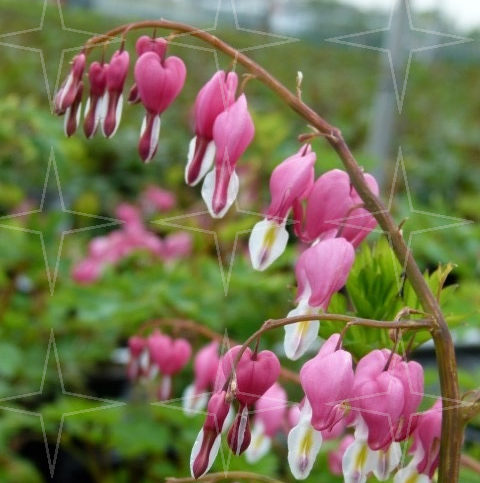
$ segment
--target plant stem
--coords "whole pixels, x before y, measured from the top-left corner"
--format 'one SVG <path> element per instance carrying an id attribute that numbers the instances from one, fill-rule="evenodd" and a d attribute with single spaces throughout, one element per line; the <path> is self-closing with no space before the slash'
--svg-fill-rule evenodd
<path id="1" fill-rule="evenodd" d="M 442 432 L 439 471 L 439 483 L 453 483 L 458 481 L 461 448 L 463 437 L 463 427 L 461 423 L 461 413 L 458 403 L 460 398 L 454 345 L 447 324 L 437 300 L 430 289 L 403 238 L 401 231 L 382 202 L 369 188 L 364 178 L 362 170 L 349 149 L 339 129 L 331 125 L 266 70 L 247 56 L 210 33 L 186 24 L 161 19 L 157 21 L 147 21 L 132 23 L 118 27 L 101 36 L 93 37 L 84 45 L 87 53 L 97 44 L 104 43 L 125 31 L 149 28 L 161 28 L 194 36 L 209 44 L 215 49 L 231 57 L 244 67 L 260 81 L 277 94 L 280 99 L 318 131 L 323 134 L 341 159 L 353 185 L 366 207 L 376 219 L 381 227 L 388 236 L 393 249 L 421 303 L 424 310 L 432 316 L 431 328 L 436 352 L 443 403 Z"/>
<path id="2" fill-rule="evenodd" d="M 315 315 L 307 315 L 290 317 L 279 319 L 271 319 L 267 321 L 254 333 L 244 342 L 237 354 L 232 367 L 235 369 L 243 354 L 246 349 L 254 340 L 258 340 L 265 332 L 281 327 L 295 323 L 314 320 L 333 321 L 343 322 L 349 326 L 357 325 L 371 327 L 386 329 L 400 329 L 423 330 L 431 330 L 431 323 L 428 319 L 416 320 L 402 320 L 394 322 L 373 320 L 338 314 L 320 313 Z"/>

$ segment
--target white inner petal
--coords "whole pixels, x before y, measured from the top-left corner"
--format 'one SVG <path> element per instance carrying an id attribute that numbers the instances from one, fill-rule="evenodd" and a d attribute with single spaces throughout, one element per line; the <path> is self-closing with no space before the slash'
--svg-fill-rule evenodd
<path id="1" fill-rule="evenodd" d="M 185 170 L 185 180 L 186 184 L 193 186 L 197 185 L 206 174 L 211 168 L 213 164 L 216 150 L 215 144 L 212 140 L 208 143 L 202 160 L 200 169 L 198 174 L 194 181 L 190 183 L 188 183 L 188 173 L 193 160 L 197 140 L 196 136 L 191 139 L 189 144 L 189 148 L 188 152 L 187 163 Z"/>
<path id="2" fill-rule="evenodd" d="M 284 346 L 286 357 L 292 360 L 298 360 L 310 347 L 314 343 L 318 336 L 318 331 L 321 323 L 317 320 L 313 320 L 311 321 L 305 321 L 287 325 L 284 328 L 285 331 Z M 287 317 L 291 317 L 305 315 L 315 315 L 319 310 L 309 306 L 307 301 L 308 301 L 309 296 L 305 295 L 300 301 L 297 307 L 288 313 Z"/>
<path id="3" fill-rule="evenodd" d="M 288 439 L 288 460 L 291 472 L 296 479 L 302 480 L 308 477 L 322 444 L 322 436 L 320 431 L 316 431 L 310 424 L 310 422 L 301 417 L 299 423 L 289 432 Z"/>
<path id="4" fill-rule="evenodd" d="M 154 119 L 151 133 L 150 142 L 150 147 L 148 156 L 146 160 L 144 161 L 148 162 L 152 159 L 155 153 L 158 144 L 160 132 L 161 124 L 161 120 L 160 116 L 156 115 Z"/>
<path id="5" fill-rule="evenodd" d="M 251 233 L 249 240 L 249 250 L 251 262 L 254 269 L 261 271 L 265 270 L 269 266 L 284 252 L 288 241 L 289 235 L 285 227 L 285 222 L 279 224 L 273 220 L 264 219 L 255 225 Z"/>
<path id="6" fill-rule="evenodd" d="M 378 457 L 376 460 L 376 466 L 372 469 L 377 479 L 381 481 L 385 481 L 389 479 L 390 475 L 395 469 L 400 462 L 401 458 L 401 448 L 399 443 L 393 442 L 388 449 L 389 450 L 384 451 L 380 450 L 374 453 L 378 453 Z"/>
<path id="7" fill-rule="evenodd" d="M 213 218 L 222 218 L 229 209 L 235 200 L 239 190 L 239 179 L 235 171 L 231 174 L 227 192 L 227 198 L 225 206 L 218 214 L 213 211 L 213 197 L 215 188 L 216 174 L 216 170 L 214 169 L 207 174 L 203 183 L 201 192 L 202 196 L 210 214 Z"/>

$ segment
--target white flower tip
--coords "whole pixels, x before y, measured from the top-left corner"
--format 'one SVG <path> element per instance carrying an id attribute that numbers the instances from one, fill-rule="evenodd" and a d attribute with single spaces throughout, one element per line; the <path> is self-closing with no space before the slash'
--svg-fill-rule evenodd
<path id="1" fill-rule="evenodd" d="M 313 320 L 315 321 L 307 321 L 291 324 L 284 327 L 285 332 L 284 347 L 286 357 L 292 360 L 297 360 L 305 354 L 305 353 L 317 338 L 320 325 L 319 321 Z M 297 308 L 288 314 L 288 317 L 299 315 L 307 315 L 304 313 L 297 313 Z"/>
<path id="2" fill-rule="evenodd" d="M 235 171 L 232 172 L 228 185 L 225 203 L 220 210 L 214 210 L 213 202 L 216 180 L 216 170 L 211 170 L 206 176 L 203 183 L 201 193 L 205 203 L 212 218 L 223 218 L 235 200 L 239 190 L 239 179 Z"/>
<path id="3" fill-rule="evenodd" d="M 322 436 L 320 431 L 316 431 L 309 423 L 301 420 L 298 425 L 293 428 L 289 433 L 288 438 L 288 460 L 291 472 L 296 479 L 301 480 L 307 478 L 311 471 L 316 458 L 322 444 Z"/>
<path id="4" fill-rule="evenodd" d="M 342 459 L 342 466 L 345 482 L 350 483 L 365 483 L 367 479 L 367 475 L 377 466 L 378 452 L 370 450 L 367 443 L 364 439 L 359 440 L 355 439 L 348 447 L 345 452 Z"/>
<path id="5" fill-rule="evenodd" d="M 273 220 L 264 219 L 255 225 L 251 233 L 249 240 L 249 252 L 252 265 L 255 270 L 262 271 L 272 264 L 278 258 L 279 258 L 286 248 L 289 236 L 284 223 L 279 224 Z"/>
<path id="6" fill-rule="evenodd" d="M 389 479 L 390 475 L 395 469 L 400 462 L 401 458 L 401 447 L 399 443 L 395 442 L 390 445 L 390 447 L 385 451 L 380 450 L 375 452 L 377 456 L 373 470 L 375 477 L 380 481 L 385 481 Z"/>
<path id="7" fill-rule="evenodd" d="M 202 427 L 193 445 L 190 458 L 190 470 L 192 477 L 197 479 L 199 478 L 209 471 L 214 462 L 219 450 L 221 442 L 221 435 L 217 435 L 211 447 L 210 451 L 208 455 L 208 461 L 204 461 L 202 457 L 202 461 L 197 461 L 201 450 L 204 443 L 204 439 L 205 435 Z"/>
<path id="8" fill-rule="evenodd" d="M 190 140 L 187 161 L 185 169 L 185 180 L 186 184 L 193 187 L 200 182 L 211 168 L 213 164 L 216 150 L 215 144 L 212 140 L 207 144 L 205 149 L 200 152 L 198 152 L 196 157 L 196 146 L 198 138 L 197 135 Z"/>

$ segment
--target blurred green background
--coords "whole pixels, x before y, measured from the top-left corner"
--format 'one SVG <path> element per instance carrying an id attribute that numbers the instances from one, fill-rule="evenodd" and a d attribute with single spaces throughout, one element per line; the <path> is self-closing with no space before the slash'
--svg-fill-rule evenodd
<path id="1" fill-rule="evenodd" d="M 126 381 L 125 368 L 111 357 L 143 323 L 153 318 L 172 317 L 191 319 L 242 341 L 267 319 L 282 317 L 294 306 L 295 282 L 292 269 L 298 252 L 295 245 L 265 274 L 252 271 L 246 250 L 248 231 L 260 218 L 247 212 L 261 212 L 268 202 L 268 178 L 274 166 L 297 149 L 297 135 L 308 130 L 306 124 L 255 80 L 245 87 L 256 128 L 255 140 L 239 164 L 241 212 L 232 208 L 224 220 L 214 222 L 194 215 L 171 222 L 192 228 L 193 253 L 188 257 L 165 264 L 140 251 L 105 271 L 99 281 L 87 286 L 76 284 L 71 277 L 72 266 L 85 256 L 89 240 L 112 230 L 101 217 L 115 218 L 115 207 L 122 202 L 137 204 L 142 190 L 151 183 L 176 193 L 177 206 L 167 213 L 149 215 L 148 228 L 162 236 L 179 230 L 154 221 L 204 210 L 199 189 L 186 188 L 182 178 L 191 129 L 191 108 L 197 91 L 218 67 L 227 69 L 231 60 L 197 48 L 200 42 L 187 37 L 176 38 L 168 52 L 184 58 L 188 71 L 185 89 L 163 117 L 160 147 L 153 163 L 142 165 L 136 150 L 143 108 L 125 106 L 121 126 L 112 141 L 99 136 L 88 142 L 80 133 L 66 140 L 62 120 L 50 114 L 49 95 L 68 72 L 68 62 L 91 33 L 100 33 L 128 20 L 66 5 L 60 12 L 54 2 L 48 2 L 42 28 L 38 28 L 44 2 L 0 0 L 0 334 L 0 481 L 33 482 L 49 480 L 49 463 L 55 467 L 53 481 L 163 481 L 168 476 L 188 476 L 190 449 L 204 418 L 187 419 L 178 409 L 152 406 L 146 394 Z M 408 237 L 413 231 L 412 249 L 434 290 L 442 291 L 441 300 L 457 342 L 463 392 L 480 386 L 479 348 L 480 256 L 479 234 L 480 178 L 480 98 L 476 93 L 480 78 L 478 55 L 455 56 L 453 49 L 432 61 L 412 61 L 403 113 L 397 117 L 394 142 L 386 159 L 375 158 L 366 148 L 382 66 L 378 53 L 322 42 L 323 36 L 310 35 L 298 42 L 251 50 L 251 56 L 294 90 L 297 70 L 303 72 L 302 98 L 341 130 L 365 170 L 384 174 L 382 196 L 386 202 L 393 193 L 391 209 L 396 221 L 407 219 L 403 230 Z M 392 319 L 403 305 L 419 305 L 409 286 L 399 295 L 401 268 L 393 262 L 389 246 L 374 232 L 359 253 L 346 290 L 358 316 Z M 293 482 L 287 466 L 284 435 L 269 455 L 252 467 L 242 458 L 233 457 L 229 468 L 253 471 Z M 232 28 L 232 17 L 222 14 L 216 34 L 240 48 L 250 48 L 279 39 Z M 354 329 L 347 335 L 347 347 L 358 357 L 373 348 L 392 344 L 386 334 Z M 433 349 L 426 343 L 413 355 L 425 363 L 427 392 L 439 394 Z M 323 139 L 314 140 L 318 173 L 341 165 Z M 308 481 L 341 481 L 326 469 L 326 452 L 338 443 L 326 444 Z M 480 460 L 480 420 L 468 427 L 465 451 Z M 174 383 L 177 397 L 192 378 L 191 362 Z M 283 332 L 268 334 L 261 346 L 280 347 Z M 348 311 L 344 292 L 334 298 L 330 311 Z M 337 35 L 362 30 L 364 17 L 358 17 Z M 401 165 L 396 164 L 400 145 L 413 206 L 412 212 Z M 53 168 L 44 186 L 49 161 L 55 161 L 63 199 L 63 206 Z M 477 481 L 478 475 L 463 467 L 461 482 Z M 302 398 L 298 387 L 286 385 L 291 402 Z M 212 230 L 218 234 L 222 272 L 213 235 L 198 230 Z M 207 340 L 183 333 L 197 349 Z M 339 326 L 325 323 L 320 334 L 325 337 Z M 458 219 L 475 222 L 441 230 Z M 325 13 L 335 2 L 317 2 Z M 107 58 L 116 48 L 115 42 L 104 50 Z M 137 33 L 126 41 L 131 53 Z M 11 217 L 13 213 L 33 211 L 29 216 Z M 49 453 L 45 450 L 42 428 L 47 436 Z M 91 59 L 103 55 L 98 48 Z M 125 403 L 110 408 L 111 401 Z M 220 457 L 214 468 L 222 469 Z M 434 402 L 426 397 L 425 408 Z"/>

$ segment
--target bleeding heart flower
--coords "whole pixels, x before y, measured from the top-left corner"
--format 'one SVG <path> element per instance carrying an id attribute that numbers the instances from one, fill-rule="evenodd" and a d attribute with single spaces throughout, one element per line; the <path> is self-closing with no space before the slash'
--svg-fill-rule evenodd
<path id="1" fill-rule="evenodd" d="M 121 119 L 123 104 L 123 90 L 129 67 L 129 55 L 127 51 L 123 50 L 119 50 L 114 53 L 106 70 L 106 80 L 105 111 L 105 115 L 102 121 L 102 128 L 104 136 L 108 138 L 112 137 L 118 128 Z"/>
<path id="2" fill-rule="evenodd" d="M 55 96 L 54 103 L 54 109 L 56 114 L 60 115 L 64 114 L 69 107 L 71 107 L 77 97 L 79 86 L 82 80 L 86 62 L 86 57 L 84 52 L 82 52 L 73 58 L 70 72 Z"/>
<path id="3" fill-rule="evenodd" d="M 354 260 L 354 250 L 352 245 L 343 238 L 336 238 L 321 241 L 304 251 L 298 259 L 295 270 L 298 287 L 297 296 L 297 307 L 288 313 L 288 317 L 317 314 L 321 310 L 326 311 L 332 296 L 345 285 Z M 296 360 L 302 356 L 311 345 L 317 337 L 320 324 L 318 320 L 295 323 L 285 326 L 285 333 L 284 346 L 287 357 L 291 359 Z"/>
<path id="4" fill-rule="evenodd" d="M 349 176 L 346 172 L 335 169 L 325 173 L 316 180 L 307 198 L 306 211 L 304 216 L 302 207 L 298 205 L 294 213 L 296 222 L 294 227 L 297 236 L 306 242 L 310 243 L 318 239 L 325 239 L 335 237 L 339 235 L 351 242 L 356 248 L 360 243 L 376 225 L 375 218 L 366 210 L 362 208 L 363 202 L 351 185 Z M 368 174 L 364 174 L 365 180 L 374 193 L 378 195 L 378 186 L 374 177 Z M 304 227 L 301 226 L 304 220 Z"/>
<path id="5" fill-rule="evenodd" d="M 134 75 L 140 98 L 147 111 L 143 121 L 138 149 L 143 162 L 149 162 L 153 157 L 157 149 L 161 123 L 160 116 L 176 98 L 182 89 L 185 81 L 186 73 L 185 65 L 179 57 L 171 56 L 163 60 L 154 52 L 149 51 L 142 54 L 136 62 Z"/>
<path id="6" fill-rule="evenodd" d="M 402 441 L 408 438 L 415 429 L 415 425 L 419 419 L 412 417 L 417 410 L 422 400 L 424 391 L 424 378 L 423 367 L 418 363 L 414 361 L 407 362 L 401 361 L 392 365 L 392 374 L 400 380 L 403 385 L 404 391 L 404 404 L 401 416 L 394 432 L 394 441 Z"/>
<path id="7" fill-rule="evenodd" d="M 88 74 L 90 85 L 90 90 L 88 99 L 85 108 L 83 129 L 87 138 L 92 138 L 96 132 L 99 124 L 104 118 L 106 114 L 105 94 L 106 92 L 106 73 L 108 69 L 108 64 L 101 64 L 95 60 L 90 66 Z"/>
<path id="8" fill-rule="evenodd" d="M 192 448 L 190 460 L 190 465 L 191 473 L 194 478 L 199 478 L 209 470 L 213 463 L 218 453 L 221 440 L 221 433 L 230 409 L 230 404 L 226 401 L 226 391 L 220 391 L 213 394 L 209 401 L 207 408 L 207 416 L 203 426 L 198 435 Z"/>
<path id="9" fill-rule="evenodd" d="M 297 423 L 290 431 L 288 435 L 288 461 L 290 469 L 295 479 L 300 480 L 307 478 L 311 471 L 314 463 L 319 452 L 323 441 L 322 432 L 317 430 L 311 425 L 312 411 L 311 407 L 307 399 L 305 399 L 300 412 Z"/>
<path id="10" fill-rule="evenodd" d="M 255 225 L 252 231 L 249 241 L 250 256 L 253 267 L 257 270 L 263 270 L 273 263 L 284 251 L 288 241 L 288 233 L 285 226 L 288 215 L 294 204 L 299 202 L 307 196 L 313 184 L 314 176 L 314 165 L 316 156 L 309 145 L 305 145 L 294 155 L 286 159 L 273 170 L 270 180 L 271 203 L 268 209 L 266 218 Z"/>
<path id="11" fill-rule="evenodd" d="M 137 379 L 142 374 L 141 357 L 146 347 L 146 340 L 139 336 L 133 336 L 128 339 L 129 355 L 129 360 L 127 370 L 127 374 L 129 379 L 133 381 Z"/>
<path id="12" fill-rule="evenodd" d="M 65 112 L 64 125 L 64 131 L 67 137 L 72 136 L 75 132 L 79 124 L 80 120 L 81 105 L 83 89 L 83 82 L 79 82 L 78 85 L 76 94 L 73 103 L 67 108 Z"/>
<path id="13" fill-rule="evenodd" d="M 217 218 L 223 217 L 235 200 L 239 190 L 239 181 L 235 169 L 236 164 L 251 142 L 254 136 L 254 124 L 248 111 L 246 98 L 243 93 L 237 100 L 216 118 L 213 128 L 213 139 L 216 147 L 215 158 L 215 169 L 206 175 L 202 188 L 202 196 L 212 217 Z"/>
<path id="14" fill-rule="evenodd" d="M 370 378 L 360 383 L 355 382 L 353 393 L 356 400 L 351 403 L 353 408 L 360 413 L 368 428 L 368 443 L 370 448 L 374 450 L 385 449 L 393 442 L 395 429 L 398 425 L 403 412 L 405 395 L 402 382 L 389 371 L 384 371 L 379 374 Z"/>
<path id="15" fill-rule="evenodd" d="M 154 38 L 144 35 L 137 39 L 136 46 L 136 52 L 138 57 L 147 52 L 153 52 L 157 54 L 162 61 L 164 60 L 168 44 L 167 40 L 161 37 L 159 38 Z M 128 98 L 128 103 L 135 104 L 141 101 L 138 89 L 138 86 L 134 83 L 130 90 Z"/>
<path id="16" fill-rule="evenodd" d="M 315 357 L 304 364 L 300 372 L 300 378 L 302 387 L 312 409 L 311 425 L 318 431 L 329 430 L 341 420 L 345 411 L 345 401 L 350 398 L 354 380 L 351 354 L 341 349 L 335 350 L 334 344 L 338 344 L 339 334 L 334 334 L 327 342 L 326 348 Z"/>
<path id="17" fill-rule="evenodd" d="M 235 94 L 238 82 L 238 77 L 236 73 L 232 72 L 217 71 L 213 76 L 202 88 L 199 92 L 196 99 L 194 108 L 195 124 L 195 136 L 191 141 L 189 146 L 188 159 L 185 171 L 185 179 L 187 184 L 194 186 L 201 180 L 210 169 L 213 164 L 215 156 L 215 144 L 213 141 L 213 129 L 214 123 L 219 114 L 232 105 L 235 100 Z"/>
<path id="18" fill-rule="evenodd" d="M 415 420 L 415 429 L 412 434 L 413 442 L 409 452 L 414 454 L 410 463 L 396 474 L 394 479 L 394 483 L 430 483 L 433 476 L 438 466 L 439 458 L 441 435 L 442 411 L 442 400 L 438 399 L 430 409 L 413 417 L 411 421 Z"/>
<path id="19" fill-rule="evenodd" d="M 235 369 L 235 379 L 236 383 L 235 398 L 239 401 L 240 405 L 237 415 L 228 435 L 228 443 L 233 452 L 238 455 L 242 453 L 248 446 L 251 437 L 250 433 L 248 407 L 253 405 L 277 380 L 280 370 L 280 364 L 277 357 L 273 352 L 265 350 L 259 353 L 253 352 L 248 347 L 243 353 Z M 222 359 L 222 370 L 226 378 L 230 376 L 234 368 L 234 364 L 241 347 L 236 345 L 226 353 Z"/>
<path id="20" fill-rule="evenodd" d="M 168 336 L 162 334 L 158 331 L 156 331 L 148 337 L 147 343 L 150 359 L 151 366 L 153 370 L 151 370 L 151 378 L 155 375 L 156 369 L 163 376 L 159 392 L 159 399 L 162 400 L 168 399 L 171 391 L 171 382 L 172 376 L 181 370 L 187 363 L 191 354 L 191 345 L 184 339 L 173 339 Z"/>

